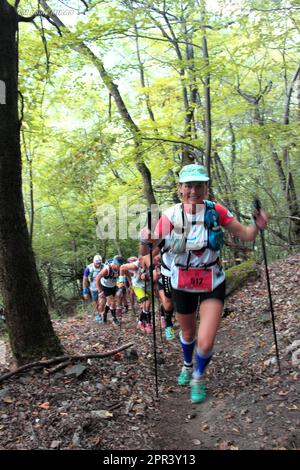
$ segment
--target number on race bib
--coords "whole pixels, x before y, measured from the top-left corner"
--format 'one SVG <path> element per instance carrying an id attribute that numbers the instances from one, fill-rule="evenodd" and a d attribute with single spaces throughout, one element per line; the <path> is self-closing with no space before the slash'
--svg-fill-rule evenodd
<path id="1" fill-rule="evenodd" d="M 200 268 L 191 268 L 185 269 L 183 268 L 179 268 L 178 275 L 178 289 L 182 289 L 193 290 L 196 292 L 211 292 L 213 289 L 213 273 L 211 268 L 206 269 Z"/>

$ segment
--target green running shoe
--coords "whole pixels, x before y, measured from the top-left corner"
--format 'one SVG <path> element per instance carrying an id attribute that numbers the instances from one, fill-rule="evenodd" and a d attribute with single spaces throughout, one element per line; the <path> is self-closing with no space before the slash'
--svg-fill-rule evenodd
<path id="1" fill-rule="evenodd" d="M 171 340 L 175 339 L 175 337 L 174 328 L 171 326 L 165 328 L 165 332 L 166 340 Z"/>
<path id="2" fill-rule="evenodd" d="M 189 385 L 192 377 L 193 370 L 194 369 L 189 367 L 183 366 L 179 377 L 178 380 L 178 384 L 182 386 L 186 386 Z"/>
<path id="3" fill-rule="evenodd" d="M 201 381 L 199 380 L 192 379 L 190 383 L 191 387 L 191 399 L 192 403 L 199 403 L 203 402 L 206 398 L 206 392 L 205 387 Z"/>

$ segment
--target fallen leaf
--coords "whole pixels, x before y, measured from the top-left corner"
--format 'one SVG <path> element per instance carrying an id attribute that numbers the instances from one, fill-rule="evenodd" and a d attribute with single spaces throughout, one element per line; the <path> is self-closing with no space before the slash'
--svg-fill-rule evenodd
<path id="1" fill-rule="evenodd" d="M 3 402 L 7 404 L 10 404 L 14 402 L 14 400 L 8 397 L 6 397 L 2 399 Z"/>
<path id="2" fill-rule="evenodd" d="M 45 402 L 41 404 L 40 403 L 39 408 L 41 408 L 47 410 L 51 407 L 50 406 L 49 402 Z"/>
<path id="3" fill-rule="evenodd" d="M 295 411 L 293 410 L 298 410 L 299 409 L 298 406 L 293 404 L 291 407 L 288 407 L 288 410 Z"/>
<path id="4" fill-rule="evenodd" d="M 194 445 L 200 445 L 201 443 L 201 441 L 197 439 L 193 439 L 192 442 Z"/>
<path id="5" fill-rule="evenodd" d="M 95 446 L 97 446 L 101 444 L 102 438 L 100 437 L 96 437 L 93 439 L 92 440 Z"/>

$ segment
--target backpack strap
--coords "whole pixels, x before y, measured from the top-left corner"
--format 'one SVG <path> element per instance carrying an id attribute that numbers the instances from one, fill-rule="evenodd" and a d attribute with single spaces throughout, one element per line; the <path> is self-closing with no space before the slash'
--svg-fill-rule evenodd
<path id="1" fill-rule="evenodd" d="M 107 279 L 111 277 L 111 267 L 109 263 L 106 267 L 108 268 L 108 274 L 103 277 Z"/>
<path id="2" fill-rule="evenodd" d="M 212 201 L 208 200 L 204 200 L 205 207 L 204 222 L 205 228 L 208 229 L 212 228 L 212 226 L 209 227 L 207 221 L 207 217 L 206 215 L 207 211 L 215 210 L 214 211 L 216 212 L 216 216 L 218 219 L 218 214 L 216 210 L 215 209 L 215 203 Z"/>
<path id="3" fill-rule="evenodd" d="M 181 231 L 182 229 L 182 234 L 184 234 L 185 228 L 185 215 L 184 210 L 183 203 L 181 203 L 181 210 L 182 220 L 182 224 Z"/>

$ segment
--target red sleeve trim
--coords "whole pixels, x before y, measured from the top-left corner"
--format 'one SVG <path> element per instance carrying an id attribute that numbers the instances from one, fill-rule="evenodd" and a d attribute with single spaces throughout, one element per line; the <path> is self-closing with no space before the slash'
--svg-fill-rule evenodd
<path id="1" fill-rule="evenodd" d="M 218 212 L 219 216 L 220 225 L 224 227 L 234 219 L 233 216 L 228 209 L 223 206 L 219 204 L 215 204 L 215 210 Z"/>

